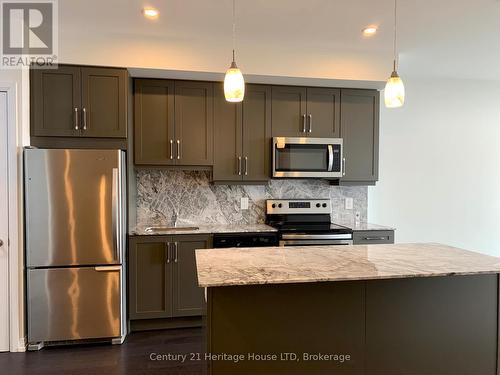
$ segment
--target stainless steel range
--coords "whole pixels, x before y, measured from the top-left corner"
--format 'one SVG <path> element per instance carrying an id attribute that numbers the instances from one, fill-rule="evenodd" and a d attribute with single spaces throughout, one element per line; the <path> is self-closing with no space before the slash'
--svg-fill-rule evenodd
<path id="1" fill-rule="evenodd" d="M 352 229 L 347 228 L 331 223 L 331 203 L 329 199 L 310 199 L 274 200 L 266 200 L 266 223 L 278 229 L 279 233 L 279 246 L 285 246 L 330 245 L 352 245 L 353 241 Z"/>

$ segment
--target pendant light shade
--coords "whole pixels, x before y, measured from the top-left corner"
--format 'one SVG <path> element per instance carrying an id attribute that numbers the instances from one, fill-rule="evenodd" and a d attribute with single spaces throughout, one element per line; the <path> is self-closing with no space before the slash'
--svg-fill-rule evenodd
<path id="1" fill-rule="evenodd" d="M 395 108 L 403 106 L 405 99 L 405 90 L 403 82 L 396 71 L 393 71 L 390 77 L 387 81 L 384 92 L 384 96 L 385 106 L 388 108 Z"/>
<path id="2" fill-rule="evenodd" d="M 235 60 L 236 31 L 235 14 L 235 0 L 233 0 L 233 41 L 232 62 L 229 68 L 226 72 L 224 82 L 224 93 L 226 101 L 231 102 L 242 102 L 244 98 L 245 88 L 245 84 L 243 76 L 240 70 L 237 66 Z"/>
<path id="3" fill-rule="evenodd" d="M 398 74 L 397 71 L 398 56 L 397 51 L 397 0 L 395 0 L 394 5 L 394 50 L 393 71 L 391 75 L 387 81 L 384 92 L 384 100 L 386 108 L 397 108 L 403 106 L 405 101 L 405 88 L 402 80 Z"/>
<path id="4" fill-rule="evenodd" d="M 239 102 L 243 101 L 244 97 L 245 89 L 245 84 L 243 76 L 240 70 L 237 66 L 234 60 L 225 75 L 224 84 L 224 92 L 226 101 L 231 102 Z"/>

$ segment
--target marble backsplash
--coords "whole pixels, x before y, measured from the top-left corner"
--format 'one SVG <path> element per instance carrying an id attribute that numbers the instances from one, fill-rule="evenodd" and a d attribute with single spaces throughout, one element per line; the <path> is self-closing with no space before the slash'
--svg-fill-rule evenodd
<path id="1" fill-rule="evenodd" d="M 173 211 L 178 214 L 178 225 L 195 224 L 243 224 L 262 223 L 265 219 L 265 199 L 284 199 L 329 198 L 332 202 L 332 221 L 348 222 L 354 220 L 355 214 L 359 212 L 361 221 L 365 221 L 367 217 L 367 187 L 348 187 L 330 186 L 328 182 L 321 180 L 270 180 L 268 185 L 214 185 L 210 183 L 209 171 L 187 171 L 173 170 L 139 169 L 137 173 L 137 226 L 164 225 L 171 225 Z M 240 200 L 243 196 L 249 198 L 249 210 L 240 210 Z M 354 208 L 350 210 L 345 210 L 345 197 L 351 197 L 354 201 Z"/>

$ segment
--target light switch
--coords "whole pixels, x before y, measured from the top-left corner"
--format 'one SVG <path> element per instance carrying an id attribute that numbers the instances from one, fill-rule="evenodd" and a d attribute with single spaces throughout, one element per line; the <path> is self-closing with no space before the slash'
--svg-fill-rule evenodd
<path id="1" fill-rule="evenodd" d="M 350 210 L 354 209 L 353 208 L 353 198 L 345 198 L 345 209 Z"/>
<path id="2" fill-rule="evenodd" d="M 240 208 L 243 210 L 247 210 L 249 207 L 249 201 L 248 197 L 242 197 L 240 203 Z"/>

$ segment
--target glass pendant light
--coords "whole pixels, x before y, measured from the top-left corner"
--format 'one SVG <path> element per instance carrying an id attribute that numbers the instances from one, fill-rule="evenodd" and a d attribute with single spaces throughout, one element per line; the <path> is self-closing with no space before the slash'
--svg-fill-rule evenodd
<path id="1" fill-rule="evenodd" d="M 403 106 L 405 99 L 405 90 L 403 82 L 399 76 L 397 72 L 398 55 L 397 52 L 397 0 L 395 0 L 394 5 L 394 45 L 393 43 L 394 52 L 393 71 L 391 75 L 387 81 L 385 88 L 384 95 L 385 106 L 388 108 L 395 108 Z"/>
<path id="2" fill-rule="evenodd" d="M 230 66 L 225 75 L 224 84 L 224 92 L 226 101 L 231 102 L 239 102 L 243 101 L 244 97 L 245 89 L 245 84 L 243 76 L 240 70 L 237 66 L 235 60 L 235 43 L 236 35 L 235 12 L 235 0 L 233 0 L 233 49 L 232 54 L 233 58 Z"/>

